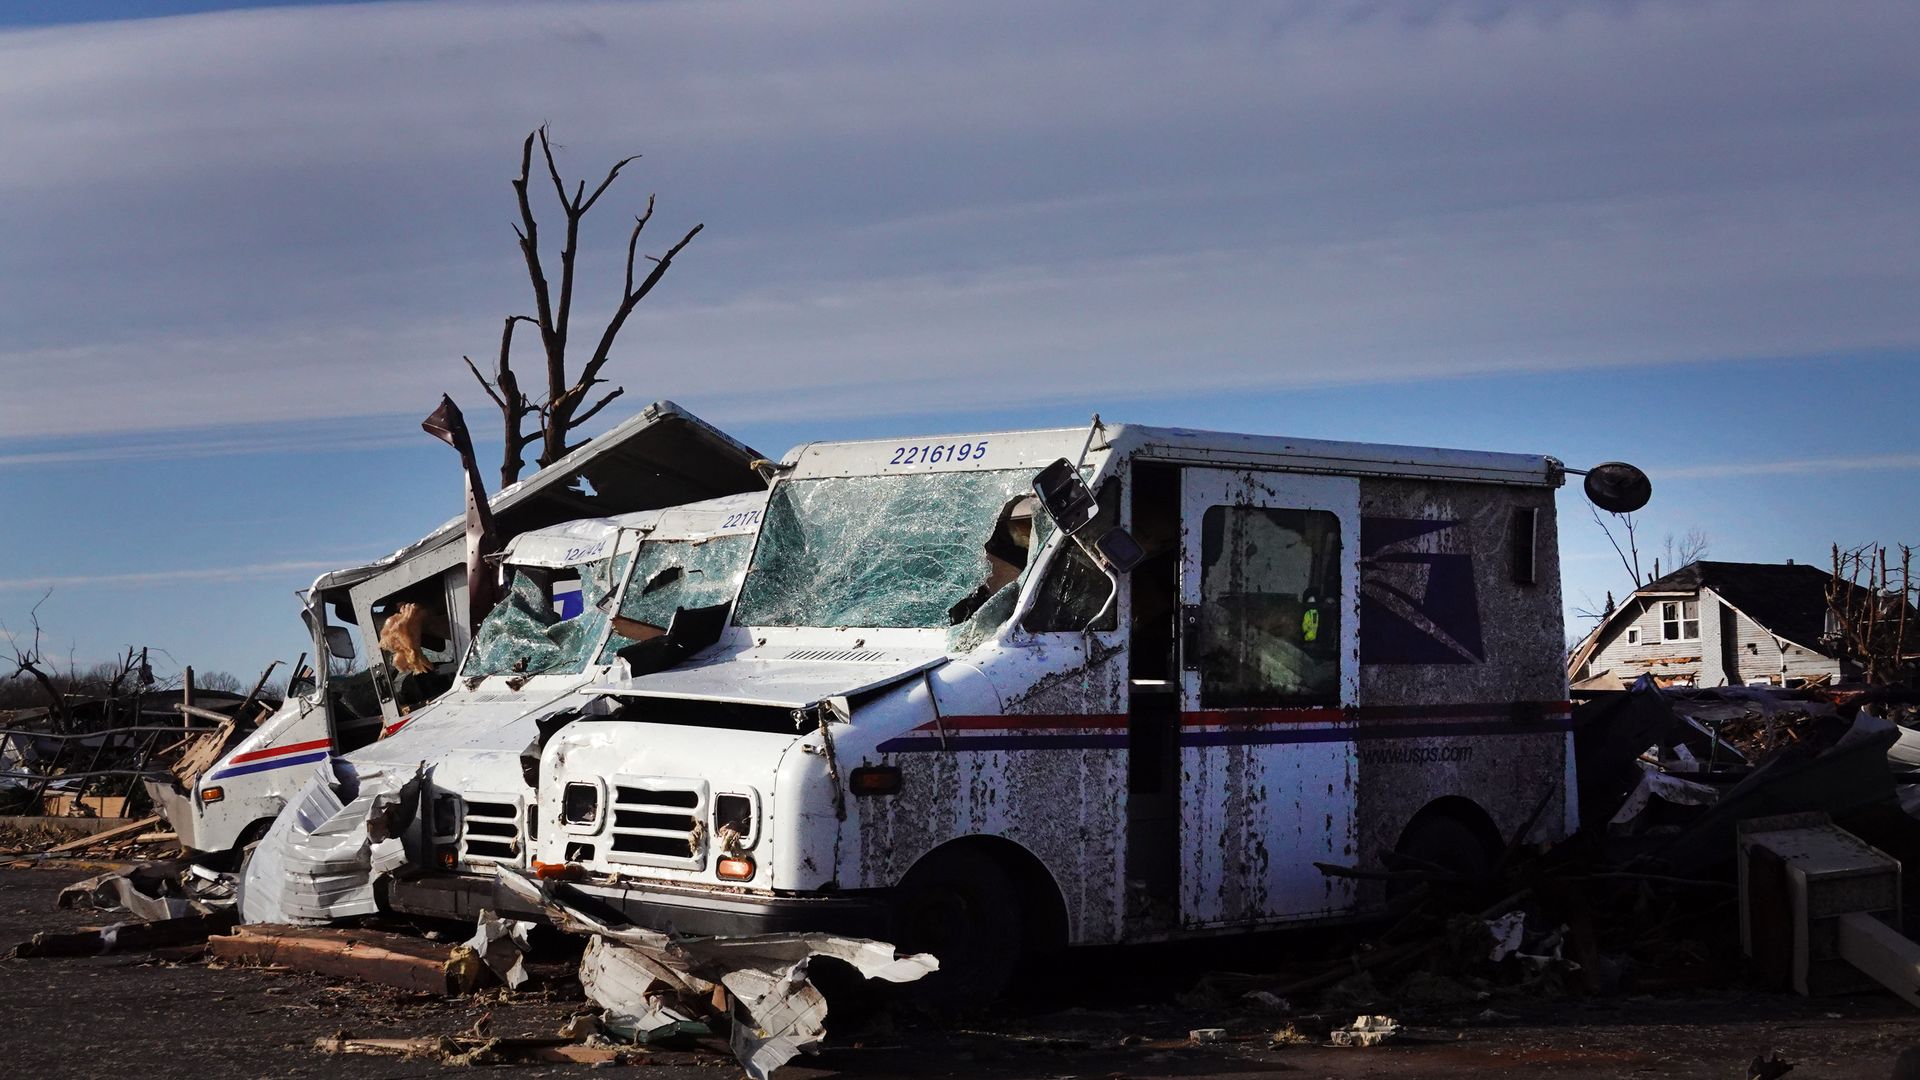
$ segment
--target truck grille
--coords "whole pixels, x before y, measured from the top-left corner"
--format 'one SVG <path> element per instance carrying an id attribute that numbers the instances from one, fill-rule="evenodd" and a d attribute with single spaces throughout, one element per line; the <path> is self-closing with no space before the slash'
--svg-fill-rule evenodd
<path id="1" fill-rule="evenodd" d="M 608 858 L 612 861 L 698 868 L 704 866 L 705 858 L 707 788 L 703 781 L 619 777 L 614 784 Z"/>
<path id="2" fill-rule="evenodd" d="M 519 806 L 515 803 L 504 801 L 483 801 L 471 799 L 465 802 L 461 839 L 461 853 L 465 861 L 518 864 L 521 851 Z"/>

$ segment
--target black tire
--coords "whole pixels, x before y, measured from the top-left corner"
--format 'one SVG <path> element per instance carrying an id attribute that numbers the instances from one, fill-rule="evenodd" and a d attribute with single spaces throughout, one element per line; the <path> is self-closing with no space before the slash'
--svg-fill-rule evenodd
<path id="1" fill-rule="evenodd" d="M 978 851 L 962 848 L 933 854 L 912 869 L 896 891 L 893 915 L 897 947 L 906 952 L 930 952 L 940 960 L 940 969 L 910 985 L 911 995 L 927 1007 L 949 1011 L 977 1008 L 988 1004 L 1008 991 L 1021 964 L 1028 917 L 1014 880 L 998 862 Z"/>
<path id="2" fill-rule="evenodd" d="M 1405 865 L 1414 870 L 1431 870 L 1437 867 L 1467 880 L 1447 891 L 1471 892 L 1475 885 L 1491 875 L 1496 857 L 1485 837 L 1465 822 L 1450 814 L 1432 814 L 1411 824 L 1394 851 L 1405 858 Z M 1411 887 L 1397 880 L 1389 884 L 1389 899 L 1397 899 Z"/>
<path id="3" fill-rule="evenodd" d="M 262 819 L 252 823 L 243 831 L 230 852 L 231 865 L 235 874 L 243 877 L 257 847 L 273 824 L 273 819 Z"/>

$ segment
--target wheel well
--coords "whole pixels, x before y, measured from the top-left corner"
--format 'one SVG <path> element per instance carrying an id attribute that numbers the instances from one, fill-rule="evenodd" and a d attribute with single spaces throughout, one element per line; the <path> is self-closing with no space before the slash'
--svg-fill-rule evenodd
<path id="1" fill-rule="evenodd" d="M 259 841 L 263 838 L 276 819 L 273 815 L 253 820 L 239 833 L 233 846 L 233 850 L 243 849 L 247 844 Z"/>
<path id="2" fill-rule="evenodd" d="M 1490 816 L 1479 804 L 1463 796 L 1450 795 L 1433 800 L 1416 813 L 1403 829 L 1395 843 L 1395 851 L 1403 849 L 1408 838 L 1421 824 L 1437 818 L 1449 818 L 1467 827 L 1483 845 L 1490 859 L 1495 859 L 1505 850 L 1506 842 Z"/>
<path id="3" fill-rule="evenodd" d="M 1029 915 L 1026 946 L 1030 952 L 1042 952 L 1065 945 L 1069 928 L 1064 898 L 1052 875 L 1038 857 L 1021 845 L 1004 837 L 976 835 L 950 841 L 922 855 L 915 867 L 941 854 L 963 849 L 971 850 L 990 858 L 1008 873 L 1019 894 L 1024 914 Z"/>

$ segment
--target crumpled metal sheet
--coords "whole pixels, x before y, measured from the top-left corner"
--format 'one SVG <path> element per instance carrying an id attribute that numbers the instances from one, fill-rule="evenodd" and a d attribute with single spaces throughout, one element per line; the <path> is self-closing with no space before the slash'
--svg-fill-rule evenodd
<path id="1" fill-rule="evenodd" d="M 1679 805 L 1698 806 L 1711 806 L 1720 798 L 1721 788 L 1666 773 L 1657 766 L 1643 762 L 1640 781 L 1610 820 L 1609 825 L 1626 825 L 1645 813 L 1655 798 Z"/>
<path id="2" fill-rule="evenodd" d="M 58 907 L 84 906 L 106 911 L 123 910 L 144 921 L 159 921 L 218 911 L 233 906 L 234 876 L 210 871 L 182 859 L 109 872 L 66 886 L 58 896 Z"/>
<path id="3" fill-rule="evenodd" d="M 938 960 L 929 954 L 899 955 L 890 943 L 819 933 L 772 934 L 737 937 L 675 937 L 629 924 L 613 924 L 555 896 L 553 888 L 504 867 L 500 879 L 512 892 L 543 908 L 561 930 L 592 935 L 579 975 L 589 998 L 606 1009 L 606 1028 L 639 1039 L 708 1013 L 713 985 L 725 986 L 734 1001 L 730 1045 L 749 1078 L 763 1080 L 798 1053 L 816 1051 L 825 1036 L 826 999 L 808 978 L 808 965 L 815 956 L 826 956 L 845 962 L 863 976 L 897 983 L 914 981 L 938 969 Z"/>
<path id="4" fill-rule="evenodd" d="M 242 921 L 319 925 L 341 918 L 377 912 L 373 881 L 405 864 L 407 857 L 395 820 L 412 815 L 419 788 L 418 772 L 409 775 L 387 770 L 358 771 L 344 759 L 328 758 L 292 800 L 263 837 L 245 871 L 238 892 Z"/>
<path id="5" fill-rule="evenodd" d="M 528 936 L 533 923 L 503 918 L 489 909 L 482 909 L 478 916 L 475 936 L 464 943 L 509 989 L 517 989 L 529 979 L 523 960 L 530 949 Z"/>

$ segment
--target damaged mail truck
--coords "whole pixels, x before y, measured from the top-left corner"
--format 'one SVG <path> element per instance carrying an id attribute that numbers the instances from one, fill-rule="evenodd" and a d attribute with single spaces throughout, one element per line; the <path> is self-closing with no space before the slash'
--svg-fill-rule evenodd
<path id="1" fill-rule="evenodd" d="M 1173 939 L 1356 917 L 1384 904 L 1378 883 L 1321 873 L 1314 863 L 1377 867 L 1394 852 L 1466 871 L 1489 866 L 1508 842 L 1559 838 L 1577 826 L 1553 497 L 1569 469 L 1549 458 L 1096 423 L 1092 428 L 803 445 L 781 461 L 746 576 L 727 616 L 688 608 L 671 619 L 682 648 L 630 653 L 587 705 L 543 720 L 530 841 L 533 867 L 655 929 L 705 934 L 821 929 L 875 936 L 941 959 L 923 986 L 953 1000 L 992 996 L 1030 949 Z M 1587 477 L 1617 505 L 1646 499 L 1644 475 L 1612 464 Z"/>
<path id="2" fill-rule="evenodd" d="M 259 839 L 320 760 L 362 747 L 403 727 L 422 705 L 451 690 L 463 699 L 500 697 L 498 687 L 464 687 L 454 676 L 470 644 L 464 519 L 455 518 L 410 546 L 371 564 L 322 574 L 303 596 L 302 614 L 320 660 L 314 672 L 293 682 L 280 709 L 238 737 L 221 758 L 188 786 L 169 780 L 148 781 L 148 789 L 189 851 L 236 851 Z M 583 518 L 602 518 L 735 494 L 763 500 L 766 481 L 749 467 L 757 453 L 671 402 L 660 400 L 560 460 L 491 497 L 496 530 L 503 537 Z M 396 667 L 394 654 L 378 645 L 385 622 L 404 609 L 420 623 L 412 637 L 418 649 L 410 672 Z M 557 601 L 563 613 L 578 609 L 580 593 L 563 591 Z"/>
<path id="3" fill-rule="evenodd" d="M 528 842 L 538 824 L 522 753 L 534 742 L 540 721 L 581 701 L 574 691 L 607 673 L 625 649 L 663 635 L 676 610 L 726 604 L 737 591 L 767 497 L 763 490 L 666 509 L 574 522 L 521 534 L 508 545 L 502 560 L 509 574 L 507 595 L 483 620 L 451 692 L 416 712 L 399 731 L 341 758 L 356 772 L 410 773 L 424 765 L 415 869 L 396 884 L 392 906 L 415 913 L 471 919 L 477 912 L 458 903 L 472 889 L 442 874 L 482 874 L 489 883 L 495 867 L 528 868 Z"/>

